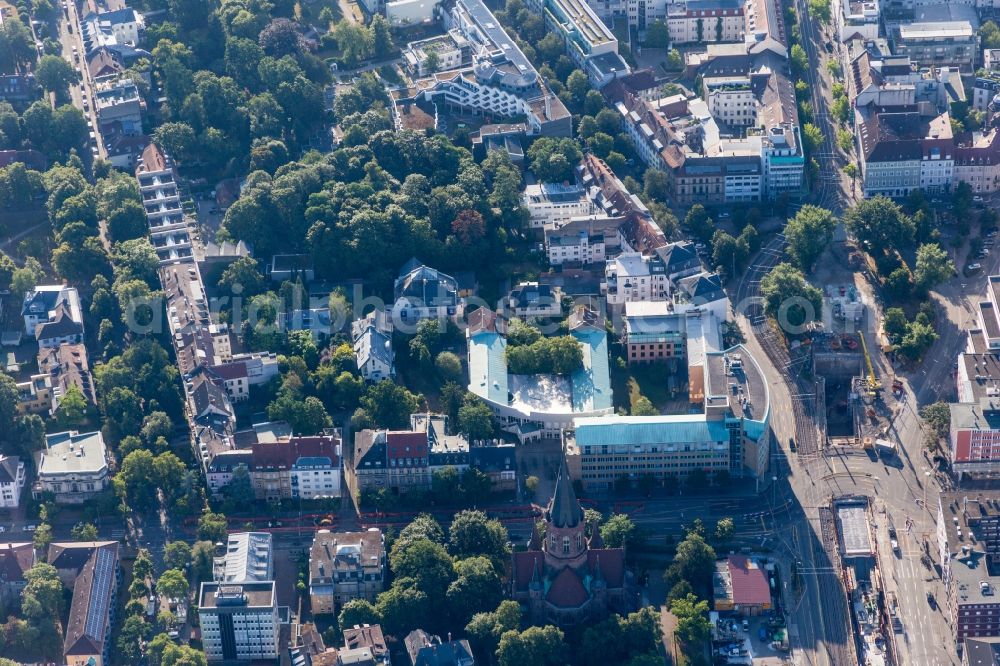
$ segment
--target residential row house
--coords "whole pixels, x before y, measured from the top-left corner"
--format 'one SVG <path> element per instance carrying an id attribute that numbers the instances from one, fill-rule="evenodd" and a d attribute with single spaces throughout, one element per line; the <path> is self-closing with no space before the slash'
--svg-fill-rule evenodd
<path id="1" fill-rule="evenodd" d="M 337 433 L 308 436 L 293 436 L 289 427 L 283 422 L 256 424 L 253 428 L 236 432 L 233 439 L 237 447 L 214 456 L 207 466 L 206 477 L 210 493 L 217 496 L 231 482 L 240 469 L 247 474 L 256 498 L 260 500 L 277 501 L 288 499 L 310 500 L 340 497 L 342 472 L 341 443 Z"/>
<path id="2" fill-rule="evenodd" d="M 72 600 L 64 628 L 63 663 L 69 666 L 107 666 L 110 662 L 112 646 L 111 637 L 117 613 L 117 594 L 121 583 L 119 547 L 117 541 L 101 542 L 57 542 L 49 545 L 47 561 L 56 569 L 62 584 L 72 590 Z"/>
<path id="3" fill-rule="evenodd" d="M 363 599 L 373 602 L 378 594 L 385 589 L 386 565 L 387 560 L 384 536 L 378 528 L 372 528 L 359 532 L 332 532 L 328 530 L 318 530 L 310 549 L 309 566 L 309 590 L 311 609 L 314 614 L 336 614 L 343 605 L 354 599 Z"/>
<path id="4" fill-rule="evenodd" d="M 945 193 L 960 183 L 967 183 L 975 194 L 994 193 L 1000 186 L 1000 140 L 993 120 L 996 109 L 991 79 L 976 79 L 973 89 L 973 106 L 986 112 L 987 120 L 983 130 L 954 132 L 950 115 L 951 104 L 966 101 L 960 71 L 952 66 L 920 70 L 908 55 L 886 55 L 872 44 L 852 43 L 849 47 L 849 67 L 845 79 L 848 95 L 854 107 L 854 122 L 858 141 L 861 187 L 865 196 L 882 195 L 901 198 L 916 190 Z"/>
<path id="5" fill-rule="evenodd" d="M 675 205 L 736 203 L 769 200 L 785 194 L 798 194 L 802 188 L 805 162 L 793 84 L 787 75 L 787 47 L 772 36 L 751 43 L 710 44 L 706 53 L 689 55 L 691 74 L 702 78 L 701 98 L 681 93 L 651 101 L 617 87 L 605 95 L 610 105 L 619 112 L 624 130 L 633 140 L 640 158 L 649 166 L 666 172 L 670 203 Z"/>

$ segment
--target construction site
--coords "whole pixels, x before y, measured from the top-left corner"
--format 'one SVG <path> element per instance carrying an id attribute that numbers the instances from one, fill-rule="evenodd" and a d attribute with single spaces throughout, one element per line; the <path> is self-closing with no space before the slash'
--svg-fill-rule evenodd
<path id="1" fill-rule="evenodd" d="M 865 308 L 853 287 L 832 287 L 827 287 L 824 300 L 825 327 L 828 332 L 815 336 L 812 346 L 813 375 L 817 380 L 818 397 L 824 408 L 822 430 L 826 434 L 827 444 L 833 446 L 858 446 L 886 455 L 891 454 L 895 447 L 887 437 L 890 426 L 891 411 L 884 399 L 884 388 L 874 367 L 865 337 L 861 332 Z M 890 388 L 894 394 L 902 390 L 902 384 L 895 380 Z"/>

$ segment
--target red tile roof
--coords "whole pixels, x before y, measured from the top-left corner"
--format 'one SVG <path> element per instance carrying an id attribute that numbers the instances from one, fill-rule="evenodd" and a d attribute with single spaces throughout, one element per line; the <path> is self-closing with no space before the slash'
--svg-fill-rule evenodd
<path id="1" fill-rule="evenodd" d="M 545 599 L 552 605 L 563 608 L 575 608 L 581 606 L 588 600 L 589 596 L 578 574 L 570 568 L 564 568 L 556 577 L 549 589 Z"/>
<path id="2" fill-rule="evenodd" d="M 752 606 L 769 604 L 771 600 L 770 589 L 766 574 L 762 569 L 755 567 L 751 568 L 747 557 L 733 555 L 728 557 L 728 566 L 732 583 L 733 597 L 733 602 L 738 605 L 747 605 Z"/>
<path id="3" fill-rule="evenodd" d="M 612 548 L 588 550 L 588 565 L 591 571 L 595 573 L 599 562 L 601 574 L 610 589 L 622 587 L 624 583 L 625 569 L 624 550 Z"/>
<path id="4" fill-rule="evenodd" d="M 218 365 L 210 366 L 210 370 L 224 380 L 233 380 L 243 378 L 247 378 L 248 374 L 247 372 L 246 363 L 242 362 L 235 362 Z"/>
<path id="5" fill-rule="evenodd" d="M 528 586 L 531 581 L 536 562 L 540 576 L 544 574 L 544 554 L 539 551 L 522 551 L 513 553 L 512 580 L 515 590 L 524 591 L 528 589 Z"/>
<path id="6" fill-rule="evenodd" d="M 428 457 L 429 449 L 426 432 L 398 431 L 389 431 L 386 436 L 387 444 L 387 460 L 393 459 L 420 458 Z"/>
<path id="7" fill-rule="evenodd" d="M 323 436 L 310 436 L 306 437 L 293 437 L 286 441 L 263 443 L 257 442 L 252 445 L 252 469 L 289 469 L 300 459 L 306 457 L 328 457 L 335 466 L 339 464 L 339 458 L 336 451 L 336 441 L 333 437 Z"/>
<path id="8" fill-rule="evenodd" d="M 24 581 L 24 573 L 34 564 L 34 551 L 32 543 L 6 543 L 0 545 L 0 582 L 11 583 Z"/>

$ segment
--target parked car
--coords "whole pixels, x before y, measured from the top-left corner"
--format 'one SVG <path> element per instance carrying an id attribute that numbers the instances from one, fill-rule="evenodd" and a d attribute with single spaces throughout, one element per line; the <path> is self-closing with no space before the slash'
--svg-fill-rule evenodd
<path id="1" fill-rule="evenodd" d="M 984 200 L 982 196 L 980 195 L 975 195 L 973 198 L 973 202 L 978 203 L 982 203 Z"/>
<path id="2" fill-rule="evenodd" d="M 967 270 L 969 271 L 973 271 L 980 270 L 982 267 L 980 263 L 972 263 L 967 266 Z"/>

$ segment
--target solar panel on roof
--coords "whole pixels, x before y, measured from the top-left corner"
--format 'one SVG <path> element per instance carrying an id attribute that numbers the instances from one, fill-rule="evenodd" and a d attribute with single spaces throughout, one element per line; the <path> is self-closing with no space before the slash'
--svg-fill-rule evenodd
<path id="1" fill-rule="evenodd" d="M 85 628 L 85 635 L 98 639 L 103 639 L 103 629 L 104 621 L 108 614 L 111 598 L 112 581 L 114 562 L 114 555 L 110 549 L 98 549 L 95 565 Z"/>

